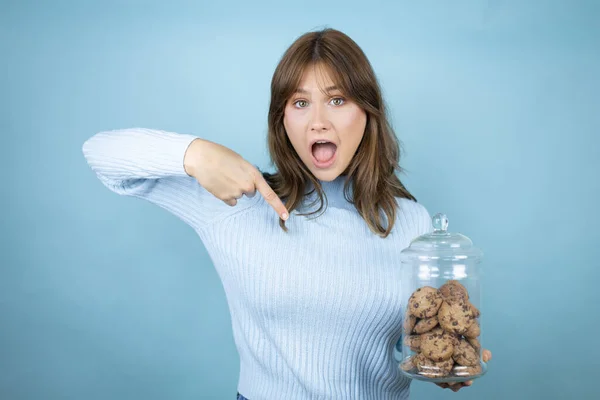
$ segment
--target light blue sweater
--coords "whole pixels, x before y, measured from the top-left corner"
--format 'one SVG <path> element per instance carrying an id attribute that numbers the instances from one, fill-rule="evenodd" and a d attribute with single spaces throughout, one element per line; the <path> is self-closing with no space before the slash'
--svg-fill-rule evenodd
<path id="1" fill-rule="evenodd" d="M 232 208 L 209 193 L 184 171 L 183 158 L 187 147 L 196 136 L 148 129 L 124 129 L 97 133 L 84 143 L 83 152 L 90 166 L 104 185 L 118 194 L 139 197 L 168 210 L 193 228 L 209 253 L 223 285 L 231 314 L 232 328 L 241 363 L 237 390 L 250 400 L 327 399 L 379 400 L 408 398 L 410 381 L 401 375 L 393 352 L 401 334 L 402 311 L 399 254 L 417 236 L 431 231 L 430 215 L 422 205 L 406 199 L 398 199 L 399 210 L 393 232 L 385 240 L 373 234 L 353 206 L 344 199 L 342 178 L 322 183 L 329 203 L 326 211 L 315 219 L 297 215 L 308 208 L 292 212 L 286 224 L 290 230 L 286 233 L 279 227 L 277 214 L 258 193 L 251 198 L 244 197 Z"/>

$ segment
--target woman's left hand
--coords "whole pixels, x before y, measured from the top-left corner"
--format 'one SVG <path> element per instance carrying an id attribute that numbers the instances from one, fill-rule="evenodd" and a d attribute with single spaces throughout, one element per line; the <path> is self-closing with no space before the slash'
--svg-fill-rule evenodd
<path id="1" fill-rule="evenodd" d="M 436 383 L 436 385 L 445 389 L 448 388 L 455 392 L 459 391 L 462 388 L 467 386 L 471 386 L 473 383 L 473 381 L 465 381 L 467 382 L 447 383 Z M 492 354 L 489 350 L 485 349 L 484 348 L 482 356 L 483 360 L 483 361 L 487 363 L 488 361 L 492 359 Z"/>

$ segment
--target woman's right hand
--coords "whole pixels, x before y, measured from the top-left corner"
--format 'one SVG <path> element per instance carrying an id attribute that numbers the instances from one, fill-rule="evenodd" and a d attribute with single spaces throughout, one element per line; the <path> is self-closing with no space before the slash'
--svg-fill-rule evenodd
<path id="1" fill-rule="evenodd" d="M 235 206 L 239 198 L 245 194 L 251 197 L 258 191 L 283 220 L 287 220 L 289 214 L 284 204 L 265 180 L 259 170 L 235 152 L 228 148 L 213 142 L 198 138 L 192 141 L 186 152 L 184 159 L 184 167 L 187 174 L 195 178 L 200 185 L 216 197 L 231 206 Z"/>

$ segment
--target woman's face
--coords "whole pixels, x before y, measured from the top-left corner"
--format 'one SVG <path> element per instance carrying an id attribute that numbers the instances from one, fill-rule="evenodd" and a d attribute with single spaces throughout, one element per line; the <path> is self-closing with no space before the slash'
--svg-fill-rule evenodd
<path id="1" fill-rule="evenodd" d="M 356 151 L 363 137 L 367 120 L 365 112 L 356 104 L 343 96 L 341 92 L 336 88 L 325 68 L 311 67 L 307 68 L 296 91 L 288 101 L 285 108 L 284 117 L 284 126 L 288 136 L 295 150 L 303 162 L 318 179 L 324 181 L 332 181 L 345 171 Z"/>

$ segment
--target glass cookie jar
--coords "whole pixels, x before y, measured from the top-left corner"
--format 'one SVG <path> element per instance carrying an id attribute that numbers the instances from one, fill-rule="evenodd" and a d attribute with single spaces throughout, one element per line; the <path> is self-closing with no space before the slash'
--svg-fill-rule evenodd
<path id="1" fill-rule="evenodd" d="M 403 297 L 403 320 L 401 344 L 402 351 L 399 367 L 403 374 L 415 379 L 433 382 L 459 382 L 476 379 L 484 375 L 488 368 L 482 358 L 481 339 L 480 309 L 481 289 L 480 285 L 482 252 L 474 246 L 469 238 L 461 234 L 448 232 L 448 218 L 442 214 L 436 214 L 432 219 L 434 231 L 416 238 L 401 253 L 401 270 Z"/>

